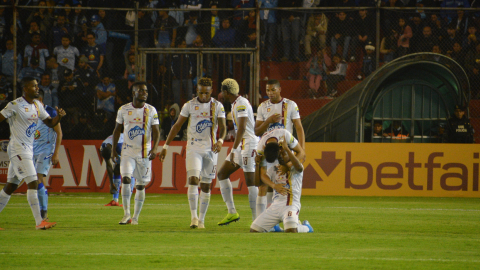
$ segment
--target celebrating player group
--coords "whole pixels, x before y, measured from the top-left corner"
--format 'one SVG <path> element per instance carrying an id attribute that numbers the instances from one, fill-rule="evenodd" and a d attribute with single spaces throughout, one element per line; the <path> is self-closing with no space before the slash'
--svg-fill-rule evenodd
<path id="1" fill-rule="evenodd" d="M 188 187 L 188 200 L 191 213 L 190 229 L 203 229 L 211 195 L 211 184 L 214 178 L 218 178 L 221 193 L 229 213 L 217 224 L 221 226 L 240 220 L 240 215 L 235 208 L 232 185 L 229 178 L 231 174 L 241 168 L 244 174 L 249 193 L 248 197 L 252 216 L 251 232 L 283 231 L 304 233 L 313 231 L 308 221 L 299 222 L 300 202 L 302 187 L 305 137 L 297 105 L 292 101 L 281 97 L 280 83 L 276 80 L 268 81 L 266 91 L 269 99 L 260 104 L 256 121 L 252 107 L 247 99 L 239 95 L 239 84 L 233 79 L 227 79 L 222 82 L 221 90 L 225 101 L 231 103 L 231 110 L 236 137 L 231 150 L 217 172 L 217 159 L 226 135 L 226 118 L 223 104 L 211 97 L 213 84 L 210 78 L 201 78 L 198 82 L 196 97 L 184 104 L 177 120 L 171 129 L 161 152 L 156 151 L 160 140 L 159 121 L 156 109 L 147 103 L 148 91 L 146 82 L 137 82 L 132 85 L 133 101 L 119 108 L 113 135 L 102 144 L 101 152 L 107 164 L 110 181 L 110 190 L 114 199 L 106 206 L 123 206 L 124 215 L 119 224 L 138 225 L 140 215 L 145 199 L 145 186 L 150 182 L 152 161 L 158 155 L 161 162 L 165 160 L 169 145 L 188 119 L 186 164 Z M 9 103 L 0 113 L 0 122 L 8 118 L 11 132 L 8 150 L 10 161 L 7 184 L 0 193 L 0 213 L 6 205 L 11 195 L 23 180 L 28 184 L 27 196 L 36 224 L 36 229 L 49 229 L 57 224 L 48 220 L 46 204 L 46 192 L 43 186 L 43 177 L 47 175 L 51 164 L 58 162 L 58 147 L 61 142 L 61 129 L 58 123 L 65 113 L 62 109 L 45 108 L 41 102 L 41 95 L 35 78 L 24 78 L 22 82 L 23 96 Z M 42 136 L 51 144 L 33 148 L 35 138 Z M 130 211 L 130 202 L 134 185 L 136 191 L 133 217 Z M 120 188 L 123 205 L 118 204 L 118 196 Z M 295 126 L 298 139 L 291 135 Z M 279 226 L 283 221 L 284 230 Z"/>

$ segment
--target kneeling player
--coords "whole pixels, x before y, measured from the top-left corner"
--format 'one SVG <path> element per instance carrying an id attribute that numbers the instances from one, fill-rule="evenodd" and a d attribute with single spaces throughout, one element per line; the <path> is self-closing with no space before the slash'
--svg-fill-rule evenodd
<path id="1" fill-rule="evenodd" d="M 267 171 L 267 175 L 262 175 L 262 181 L 274 189 L 274 196 L 272 205 L 264 212 L 255 219 L 250 228 L 250 232 L 267 232 L 278 223 L 283 221 L 285 232 L 297 232 L 301 233 L 314 232 L 307 219 L 301 224 L 298 223 L 298 217 L 301 206 L 300 201 L 303 177 L 303 165 L 293 153 L 289 150 L 287 142 L 283 140 L 280 145 L 276 142 L 272 142 L 267 144 L 264 151 L 267 162 L 274 163 L 277 159 L 279 164 L 271 167 Z"/>

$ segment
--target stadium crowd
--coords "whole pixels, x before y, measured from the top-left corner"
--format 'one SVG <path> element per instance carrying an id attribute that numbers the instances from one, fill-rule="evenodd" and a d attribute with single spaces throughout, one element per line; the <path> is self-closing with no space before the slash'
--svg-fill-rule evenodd
<path id="1" fill-rule="evenodd" d="M 297 79 L 309 81 L 310 98 L 334 98 L 340 94 L 339 83 L 344 80 L 361 80 L 375 71 L 377 61 L 384 63 L 406 54 L 420 52 L 435 52 L 449 56 L 464 67 L 474 86 L 480 84 L 480 43 L 478 29 L 478 12 L 454 8 L 480 7 L 480 1 L 472 0 L 381 0 L 233 0 L 229 1 L 211 0 L 149 0 L 139 1 L 140 8 L 168 8 L 170 11 L 133 11 L 136 1 L 116 0 L 22 0 L 18 2 L 16 26 L 17 62 L 17 81 L 31 76 L 36 78 L 45 94 L 44 103 L 50 106 L 61 106 L 68 114 L 62 121 L 65 139 L 103 139 L 112 133 L 115 122 L 115 114 L 119 106 L 131 101 L 131 86 L 135 80 L 135 20 L 138 15 L 138 46 L 142 48 L 211 48 L 255 48 L 257 38 L 260 38 L 262 60 L 303 64 Z M 194 88 L 199 77 L 211 77 L 219 85 L 224 78 L 240 76 L 243 82 L 240 94 L 249 94 L 248 84 L 249 59 L 232 54 L 206 55 L 200 75 L 196 72 L 197 56 L 174 53 L 148 57 L 146 78 L 149 83 L 149 102 L 167 119 L 171 106 L 179 107 L 195 93 Z M 13 98 L 14 52 L 14 25 L 11 1 L 0 0 L 0 5 L 8 6 L 0 9 L 1 70 L 0 77 L 0 110 Z M 381 9 L 381 44 L 375 44 L 376 34 L 375 12 L 372 8 L 377 4 L 386 7 L 444 7 L 452 10 L 412 10 L 404 11 Z M 304 7 L 306 10 L 261 10 L 261 37 L 256 37 L 256 12 L 247 10 L 209 11 L 201 9 L 254 8 L 257 1 L 261 8 L 285 8 Z M 323 10 L 311 7 L 366 7 L 365 9 Z M 0 138 L 8 138 L 7 129 L 1 128 Z M 480 98 L 480 93 L 474 91 L 471 98 Z M 381 58 L 376 60 L 375 50 L 380 50 Z M 108 8 L 131 8 L 131 10 L 112 10 Z M 94 9 L 72 9 L 72 7 L 89 7 Z M 178 11 L 181 7 L 192 11 Z M 348 77 L 348 72 L 353 73 L 353 78 Z M 17 96 L 21 95 L 18 87 Z M 237 62 L 241 67 L 239 72 Z"/>

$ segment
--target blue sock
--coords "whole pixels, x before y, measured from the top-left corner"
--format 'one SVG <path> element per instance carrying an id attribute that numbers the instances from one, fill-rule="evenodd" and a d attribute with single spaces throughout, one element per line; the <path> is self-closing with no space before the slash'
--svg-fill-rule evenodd
<path id="1" fill-rule="evenodd" d="M 135 186 L 135 182 L 136 182 L 135 178 L 132 177 L 131 180 L 131 191 L 132 193 Z"/>
<path id="2" fill-rule="evenodd" d="M 40 183 L 38 186 L 38 197 L 40 206 L 40 210 L 44 210 L 46 211 L 48 207 L 48 194 L 46 189 L 43 184 L 44 183 Z"/>
<path id="3" fill-rule="evenodd" d="M 117 189 L 116 193 L 112 195 L 114 200 L 118 201 L 119 196 L 119 192 L 121 184 L 121 177 L 116 175 L 114 175 L 114 179 L 113 180 L 114 184 Z"/>

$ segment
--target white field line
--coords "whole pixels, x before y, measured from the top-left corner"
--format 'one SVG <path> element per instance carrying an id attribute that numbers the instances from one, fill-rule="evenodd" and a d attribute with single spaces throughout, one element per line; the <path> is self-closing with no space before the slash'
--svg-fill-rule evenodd
<path id="1" fill-rule="evenodd" d="M 56 256 L 60 255 L 67 256 L 150 256 L 187 257 L 216 257 L 220 256 L 225 257 L 249 257 L 245 255 L 233 254 L 229 255 L 223 254 L 177 254 L 166 254 L 144 253 L 79 253 L 69 252 L 61 253 L 57 252 L 53 253 L 27 252 L 0 252 L 0 255 L 19 255 L 23 256 L 27 255 L 50 256 Z M 336 257 L 308 255 L 303 257 L 315 258 L 316 259 L 332 260 L 373 261 L 396 261 L 419 262 L 435 262 L 460 263 L 480 263 L 480 260 L 458 259 L 451 259 L 429 258 L 399 258 L 377 257 Z"/>

